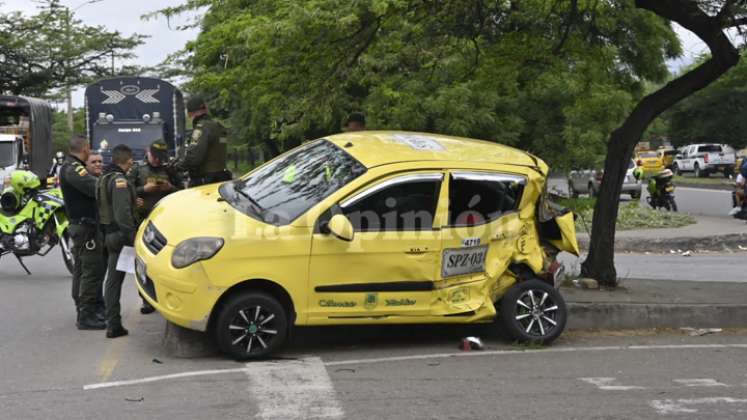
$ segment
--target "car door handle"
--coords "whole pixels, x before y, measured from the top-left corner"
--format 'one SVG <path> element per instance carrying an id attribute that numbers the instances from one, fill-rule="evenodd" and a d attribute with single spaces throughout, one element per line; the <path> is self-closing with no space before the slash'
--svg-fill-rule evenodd
<path id="1" fill-rule="evenodd" d="M 405 251 L 405 253 L 409 255 L 418 255 L 425 254 L 427 251 L 428 253 L 428 248 L 411 248 Z"/>

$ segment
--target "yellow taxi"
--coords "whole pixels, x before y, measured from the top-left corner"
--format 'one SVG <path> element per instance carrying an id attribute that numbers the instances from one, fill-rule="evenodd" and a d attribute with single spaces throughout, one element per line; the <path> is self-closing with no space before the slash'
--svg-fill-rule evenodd
<path id="1" fill-rule="evenodd" d="M 674 164 L 675 157 L 677 154 L 677 150 L 673 148 L 669 147 L 657 149 L 657 155 L 663 168 L 661 169 L 672 169 Z"/>
<path id="2" fill-rule="evenodd" d="M 168 321 L 190 329 L 210 332 L 223 352 L 236 359 L 263 358 L 280 348 L 294 326 L 360 324 L 475 323 L 492 321 L 499 312 L 502 324 L 516 340 L 549 343 L 559 336 L 566 323 L 566 306 L 557 288 L 564 275 L 555 257 L 560 250 L 578 254 L 573 214 L 547 200 L 546 185 L 548 166 L 533 155 L 495 143 L 433 134 L 371 131 L 340 134 L 309 142 L 280 156 L 236 180 L 182 191 L 164 198 L 143 223 L 136 238 L 136 275 L 141 293 Z"/>
<path id="3" fill-rule="evenodd" d="M 644 150 L 636 153 L 636 160 L 637 166 L 641 168 L 645 175 L 649 175 L 660 172 L 665 168 L 661 158 L 657 152 L 652 150 Z"/>

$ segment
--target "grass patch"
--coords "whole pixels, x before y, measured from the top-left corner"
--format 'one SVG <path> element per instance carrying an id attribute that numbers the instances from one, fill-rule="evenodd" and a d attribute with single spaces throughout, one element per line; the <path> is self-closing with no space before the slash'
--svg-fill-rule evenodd
<path id="1" fill-rule="evenodd" d="M 653 210 L 648 206 L 636 201 L 635 202 L 621 203 L 618 214 L 617 226 L 617 230 L 626 230 L 660 228 L 674 228 L 686 226 L 697 222 L 692 216 L 681 213 L 675 213 L 662 210 Z M 564 199 L 559 203 L 569 208 L 577 214 L 576 225 L 577 232 L 585 232 L 590 229 L 593 218 L 593 209 L 596 202 L 596 198 L 578 198 L 574 199 Z"/>

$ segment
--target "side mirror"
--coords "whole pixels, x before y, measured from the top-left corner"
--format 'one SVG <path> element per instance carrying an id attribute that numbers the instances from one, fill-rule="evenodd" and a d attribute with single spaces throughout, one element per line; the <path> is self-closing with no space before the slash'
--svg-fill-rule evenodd
<path id="1" fill-rule="evenodd" d="M 349 242 L 353 240 L 354 236 L 354 229 L 352 224 L 346 216 L 341 214 L 337 214 L 332 217 L 328 223 L 327 228 L 333 235 L 342 240 Z"/>

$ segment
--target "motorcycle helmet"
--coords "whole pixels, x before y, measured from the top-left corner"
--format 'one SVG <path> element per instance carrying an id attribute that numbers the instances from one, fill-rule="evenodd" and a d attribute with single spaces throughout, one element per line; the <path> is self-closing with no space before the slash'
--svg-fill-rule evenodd
<path id="1" fill-rule="evenodd" d="M 18 170 L 12 173 L 10 185 L 14 192 L 19 195 L 23 195 L 29 191 L 37 189 L 41 187 L 41 182 L 37 175 L 30 171 Z"/>
<path id="2" fill-rule="evenodd" d="M 65 156 L 63 152 L 62 151 L 58 151 L 57 153 L 56 151 L 55 158 L 56 161 L 59 165 L 63 164 L 63 163 Z"/>

